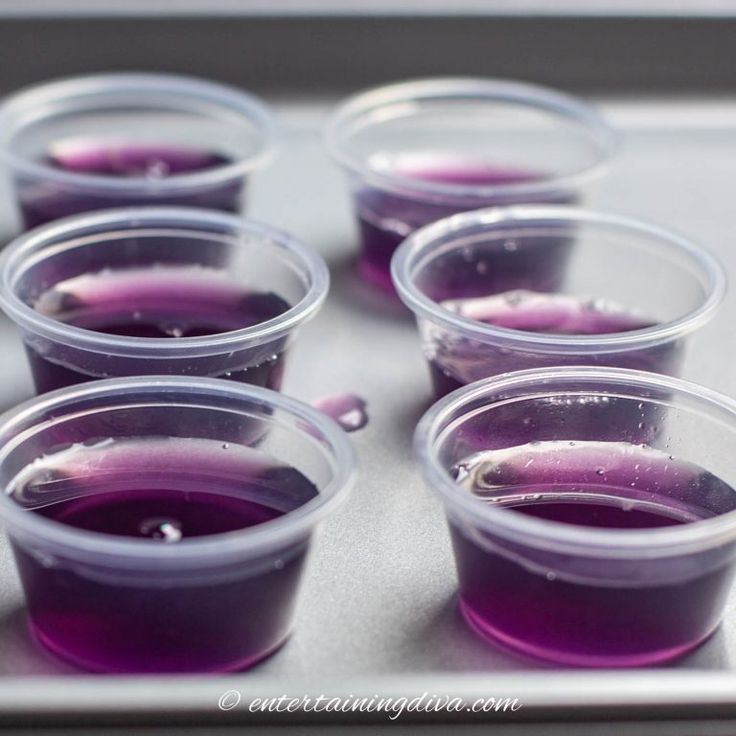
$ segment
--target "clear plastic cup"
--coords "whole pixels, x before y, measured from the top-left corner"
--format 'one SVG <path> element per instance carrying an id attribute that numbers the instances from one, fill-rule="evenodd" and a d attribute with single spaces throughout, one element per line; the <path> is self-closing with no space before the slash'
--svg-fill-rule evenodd
<path id="1" fill-rule="evenodd" d="M 37 85 L 11 95 L 0 104 L 0 159 L 10 172 L 23 225 L 27 229 L 66 216 L 92 210 L 123 206 L 195 206 L 237 213 L 244 208 L 247 177 L 268 160 L 272 149 L 273 127 L 269 111 L 259 98 L 224 85 L 183 76 L 147 73 L 114 73 L 76 77 Z"/>
<path id="2" fill-rule="evenodd" d="M 435 404 L 422 419 L 416 431 L 415 447 L 426 481 L 444 502 L 455 552 L 461 609 L 469 624 L 485 638 L 518 652 L 566 664 L 607 667 L 644 665 L 669 660 L 692 649 L 713 633 L 720 622 L 736 568 L 736 470 L 732 459 L 736 434 L 736 403 L 732 398 L 679 379 L 626 369 L 574 367 L 522 371 L 486 379 L 458 390 Z M 641 416 L 657 416 L 660 425 L 649 445 L 639 444 Z M 591 435 L 593 425 L 603 432 Z"/>
<path id="3" fill-rule="evenodd" d="M 218 377 L 280 389 L 287 351 L 300 326 L 318 311 L 328 292 L 329 274 L 323 259 L 310 248 L 276 229 L 231 215 L 197 208 L 169 208 L 117 209 L 75 216 L 34 229 L 15 240 L 0 255 L 0 306 L 19 327 L 38 393 L 97 378 L 164 374 Z"/>
<path id="4" fill-rule="evenodd" d="M 31 630 L 40 643 L 59 656 L 93 672 L 213 672 L 246 669 L 275 651 L 289 635 L 306 555 L 315 525 L 342 502 L 354 478 L 355 457 L 347 437 L 333 421 L 308 406 L 272 391 L 208 378 L 142 377 L 108 380 L 65 389 L 28 401 L 0 417 L 0 515 L 9 536 L 25 593 Z M 187 511 L 179 496 L 185 496 L 197 508 Z M 244 508 L 252 526 L 239 526 Z M 226 523 L 228 531 L 208 534 Z"/>
<path id="5" fill-rule="evenodd" d="M 495 205 L 527 203 L 575 203 L 590 182 L 604 172 L 617 147 L 617 137 L 595 110 L 581 101 L 551 89 L 504 80 L 464 78 L 439 78 L 403 82 L 368 90 L 345 100 L 329 119 L 325 135 L 329 151 L 348 176 L 361 236 L 360 269 L 365 279 L 382 289 L 391 290 L 390 259 L 397 246 L 415 229 L 455 213 Z"/>
<path id="6" fill-rule="evenodd" d="M 484 377 L 515 370 L 561 365 L 609 365 L 676 375 L 680 369 L 686 337 L 714 316 L 727 288 L 723 269 L 713 256 L 684 237 L 655 225 L 624 217 L 573 208 L 534 205 L 481 210 L 452 216 L 417 231 L 402 244 L 392 261 L 392 274 L 398 295 L 415 314 L 437 397 Z"/>

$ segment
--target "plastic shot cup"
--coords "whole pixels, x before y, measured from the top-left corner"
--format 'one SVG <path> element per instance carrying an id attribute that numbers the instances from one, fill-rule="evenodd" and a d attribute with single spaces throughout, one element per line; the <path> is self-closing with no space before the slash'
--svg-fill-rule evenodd
<path id="1" fill-rule="evenodd" d="M 390 259 L 397 246 L 416 228 L 458 212 L 491 206 L 524 203 L 576 203 L 592 180 L 604 172 L 617 147 L 617 137 L 595 110 L 573 97 L 542 87 L 496 79 L 438 78 L 397 83 L 362 92 L 344 101 L 328 121 L 325 136 L 329 152 L 348 176 L 361 237 L 360 272 L 370 284 L 391 291 Z"/>
<path id="2" fill-rule="evenodd" d="M 514 370 L 562 365 L 609 365 L 676 375 L 680 368 L 687 335 L 713 317 L 726 291 L 723 267 L 708 253 L 682 236 L 655 225 L 624 217 L 567 207 L 529 206 L 493 208 L 455 215 L 417 231 L 402 244 L 392 260 L 392 275 L 399 297 L 415 314 L 437 397 L 482 378 Z"/>
<path id="3" fill-rule="evenodd" d="M 182 76 L 147 73 L 112 73 L 77 77 L 36 85 L 11 95 L 0 104 L 0 159 L 9 171 L 16 194 L 21 219 L 25 229 L 80 212 L 126 206 L 194 206 L 239 213 L 244 207 L 248 176 L 267 161 L 272 150 L 273 130 L 270 112 L 258 98 L 225 85 Z"/>
<path id="4" fill-rule="evenodd" d="M 245 669 L 273 653 L 289 636 L 306 556 L 316 524 L 340 504 L 352 483 L 355 462 L 350 442 L 336 423 L 310 407 L 270 390 L 213 379 L 173 377 L 143 377 L 109 380 L 71 387 L 28 401 L 0 418 L 0 515 L 9 536 L 25 594 L 31 631 L 48 650 L 85 669 L 103 672 L 218 672 Z"/>
<path id="5" fill-rule="evenodd" d="M 232 215 L 194 208 L 117 209 L 79 215 L 46 225 L 20 236 L 0 255 L 0 306 L 19 328 L 38 393 L 97 378 L 163 374 L 218 377 L 280 389 L 287 351 L 300 326 L 318 311 L 328 291 L 329 273 L 320 255 L 283 232 Z"/>
<path id="6" fill-rule="evenodd" d="M 646 665 L 673 659 L 702 643 L 719 625 L 736 567 L 736 474 L 732 458 L 736 434 L 736 402 L 729 397 L 679 379 L 626 369 L 574 367 L 522 371 L 486 379 L 460 389 L 435 404 L 420 422 L 415 435 L 415 449 L 426 481 L 444 503 L 455 553 L 461 610 L 469 624 L 483 637 L 515 651 L 563 664 L 608 667 Z M 638 443 L 640 416 L 657 416 L 661 425 L 651 444 Z M 591 437 L 589 420 L 592 412 L 599 416 L 598 426 L 616 425 L 619 434 Z"/>

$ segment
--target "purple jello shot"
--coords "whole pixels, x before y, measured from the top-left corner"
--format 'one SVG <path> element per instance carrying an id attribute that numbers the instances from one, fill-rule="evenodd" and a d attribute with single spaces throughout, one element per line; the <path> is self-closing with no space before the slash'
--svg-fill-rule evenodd
<path id="1" fill-rule="evenodd" d="M 0 418 L 0 515 L 9 536 L 25 594 L 31 633 L 49 650 L 84 669 L 115 673 L 220 672 L 249 668 L 281 647 L 290 633 L 298 591 L 315 525 L 344 498 L 354 475 L 354 456 L 347 437 L 332 420 L 306 405 L 269 390 L 219 380 L 176 377 L 145 377 L 102 381 L 64 389 L 23 404 Z"/>
<path id="2" fill-rule="evenodd" d="M 391 272 L 400 298 L 415 313 L 436 396 L 485 377 L 521 369 L 565 365 L 608 365 L 677 375 L 681 364 L 686 337 L 713 317 L 725 293 L 725 278 L 722 267 L 711 255 L 682 236 L 654 225 L 628 218 L 567 207 L 524 205 L 458 214 L 418 230 L 395 252 Z M 544 283 L 539 276 L 551 268 L 554 278 Z M 556 256 L 562 242 L 567 252 L 563 262 Z"/>
<path id="3" fill-rule="evenodd" d="M 626 369 L 575 367 L 523 371 L 486 379 L 458 390 L 433 406 L 418 425 L 414 444 L 426 480 L 444 502 L 455 554 L 461 611 L 474 630 L 488 640 L 517 652 L 564 664 L 603 667 L 638 666 L 671 660 L 696 647 L 716 630 L 736 571 L 736 478 L 732 457 L 736 431 L 736 403 L 733 399 L 679 379 Z M 659 424 L 649 444 L 639 442 L 641 417 L 657 416 Z M 591 436 L 589 419 L 592 405 L 602 419 L 597 426 L 618 429 Z"/>
<path id="4" fill-rule="evenodd" d="M 391 291 L 390 260 L 396 248 L 413 230 L 452 214 L 484 207 L 528 203 L 577 203 L 587 185 L 604 171 L 617 146 L 616 137 L 597 112 L 579 100 L 548 88 L 502 80 L 462 78 L 439 78 L 405 82 L 372 89 L 349 98 L 334 112 L 326 128 L 326 141 L 329 151 L 348 176 L 361 237 L 360 271 L 366 280 L 382 289 Z M 565 259 L 566 245 L 562 241 L 554 251 L 550 248 L 539 277 L 547 282 Z"/>
<path id="5" fill-rule="evenodd" d="M 19 237 L 0 255 L 0 306 L 19 327 L 38 393 L 98 378 L 161 374 L 218 377 L 279 390 L 287 351 L 300 326 L 318 311 L 328 291 L 329 273 L 321 256 L 283 232 L 231 215 L 202 209 L 173 207 L 110 210 L 75 216 L 37 228 Z"/>
<path id="6" fill-rule="evenodd" d="M 266 105 L 252 95 L 221 84 L 175 75 L 144 73 L 113 73 L 70 78 L 34 86 L 7 97 L 0 105 L 0 159 L 9 170 L 15 188 L 21 220 L 25 229 L 74 214 L 111 207 L 176 205 L 208 208 L 235 213 L 244 209 L 247 177 L 269 159 L 273 137 L 271 117 Z"/>

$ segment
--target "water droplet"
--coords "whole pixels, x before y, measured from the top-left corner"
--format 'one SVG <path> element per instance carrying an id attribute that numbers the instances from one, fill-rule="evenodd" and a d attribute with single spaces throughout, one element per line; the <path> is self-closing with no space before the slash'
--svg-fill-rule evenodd
<path id="1" fill-rule="evenodd" d="M 184 333 L 184 328 L 180 325 L 169 324 L 163 327 L 163 332 L 172 337 L 177 338 L 181 338 Z"/>
<path id="2" fill-rule="evenodd" d="M 222 449 L 226 450 L 229 449 L 229 443 L 223 443 L 222 445 Z"/>
<path id="3" fill-rule="evenodd" d="M 182 539 L 182 533 L 180 523 L 175 520 L 167 518 L 151 518 L 145 520 L 140 524 L 139 529 L 141 535 L 152 539 L 159 540 L 165 543 L 175 543 Z"/>
<path id="4" fill-rule="evenodd" d="M 525 296 L 525 292 L 520 290 L 510 291 L 505 295 L 504 300 L 507 305 L 514 307 L 520 306 L 524 302 Z"/>
<path id="5" fill-rule="evenodd" d="M 47 568 L 53 568 L 56 564 L 56 559 L 51 555 L 38 551 L 34 551 L 33 555 L 35 559 L 42 567 Z"/>
<path id="6" fill-rule="evenodd" d="M 453 478 L 456 482 L 460 483 L 470 476 L 470 472 L 468 467 L 465 463 L 461 463 L 454 466 L 451 470 L 451 474 Z"/>
<path id="7" fill-rule="evenodd" d="M 596 468 L 596 473 L 598 476 L 602 476 L 605 475 L 605 470 L 602 468 L 598 468 L 597 470 Z"/>
<path id="8" fill-rule="evenodd" d="M 368 422 L 367 406 L 365 400 L 355 394 L 340 394 L 340 395 L 324 397 L 311 402 L 312 406 L 332 418 L 346 431 L 351 432 L 363 428 Z"/>
<path id="9" fill-rule="evenodd" d="M 546 574 L 546 579 L 550 582 L 555 580 L 557 576 L 554 572 L 550 571 L 549 570 Z"/>
<path id="10" fill-rule="evenodd" d="M 278 559 L 274 561 L 274 567 L 279 570 L 283 569 L 284 567 L 284 561 L 280 559 Z"/>
<path id="11" fill-rule="evenodd" d="M 147 163 L 145 174 L 148 179 L 158 179 L 165 178 L 168 174 L 170 169 L 166 161 L 159 159 L 154 159 Z"/>

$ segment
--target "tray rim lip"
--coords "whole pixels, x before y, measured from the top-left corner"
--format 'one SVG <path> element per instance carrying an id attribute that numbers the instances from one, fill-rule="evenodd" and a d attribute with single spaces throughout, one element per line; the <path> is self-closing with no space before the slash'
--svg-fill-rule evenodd
<path id="1" fill-rule="evenodd" d="M 125 4 L 98 3 L 93 0 L 72 0 L 70 8 L 70 0 L 45 0 L 42 6 L 29 11 L 29 4 L 23 0 L 5 0 L 0 16 L 31 20 L 40 18 L 69 17 L 92 17 L 97 18 L 158 16 L 191 18 L 202 17 L 259 17 L 302 18 L 317 14 L 321 18 L 344 18 L 379 17 L 394 18 L 398 16 L 415 15 L 421 18 L 494 17 L 538 19 L 580 17 L 596 19 L 604 18 L 669 19 L 710 18 L 715 19 L 736 17 L 736 9 L 723 0 L 712 2 L 705 9 L 701 0 L 686 0 L 663 7 L 662 3 L 655 0 L 639 0 L 634 8 L 632 2 L 605 0 L 595 6 L 586 0 L 563 0 L 551 8 L 549 3 L 542 0 L 517 0 L 512 4 L 499 0 L 460 0 L 452 10 L 443 10 L 439 3 L 422 0 L 387 0 L 346 4 L 338 0 L 311 0 L 296 6 L 286 0 L 250 0 L 246 8 L 235 0 L 212 0 L 204 6 L 194 0 L 167 0 L 166 5 L 160 1 L 140 0 Z"/>
<path id="2" fill-rule="evenodd" d="M 519 713 L 462 713 L 403 714 L 399 722 L 426 721 L 446 722 L 551 721 L 573 715 L 575 721 L 583 722 L 605 714 L 606 720 L 636 720 L 639 715 L 653 721 L 658 717 L 693 718 L 736 718 L 736 672 L 710 671 L 689 672 L 661 669 L 640 670 L 555 672 L 552 680 L 549 672 L 517 673 L 508 671 L 491 674 L 475 673 L 448 678 L 437 673 L 415 676 L 412 686 L 397 695 L 396 684 L 403 679 L 400 675 L 332 679 L 333 686 L 317 689 L 304 685 L 302 690 L 276 676 L 268 678 L 268 688 L 253 693 L 247 675 L 222 677 L 126 677 L 85 675 L 12 678 L 10 686 L 0 679 L 0 722 L 15 719 L 71 718 L 81 715 L 115 720 L 141 716 L 159 717 L 163 722 L 187 715 L 217 716 L 244 722 L 316 723 L 340 720 L 351 723 L 365 721 L 390 723 L 387 712 L 347 714 L 315 713 L 300 709 L 291 714 L 249 711 L 250 702 L 282 696 L 315 698 L 321 694 L 331 698 L 363 697 L 414 698 L 428 692 L 472 703 L 475 699 L 493 697 L 493 688 L 499 697 L 521 700 Z M 235 690 L 243 697 L 232 710 L 218 708 L 218 697 Z M 42 702 L 35 693 L 46 685 L 52 685 L 51 697 Z M 462 687 L 447 688 L 447 679 L 460 680 Z M 80 700 L 71 698 L 79 692 L 86 694 Z M 89 687 L 93 677 L 96 687 Z"/>

